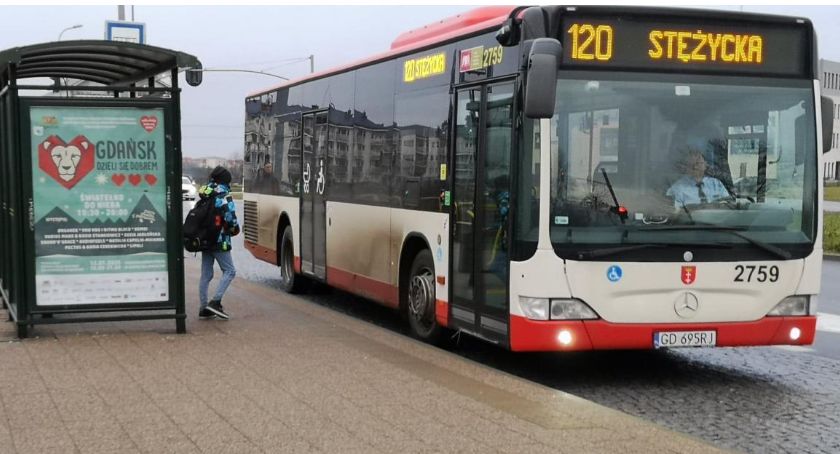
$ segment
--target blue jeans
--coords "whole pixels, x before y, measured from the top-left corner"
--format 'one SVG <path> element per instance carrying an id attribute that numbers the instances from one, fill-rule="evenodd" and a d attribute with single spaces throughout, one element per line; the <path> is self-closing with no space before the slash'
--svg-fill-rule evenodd
<path id="1" fill-rule="evenodd" d="M 208 303 L 207 295 L 209 284 L 213 277 L 214 273 L 214 261 L 218 262 L 223 273 L 215 294 L 213 300 L 221 301 L 227 289 L 236 275 L 236 272 L 230 251 L 202 251 L 202 270 L 199 285 L 199 289 L 200 309 L 204 309 Z"/>

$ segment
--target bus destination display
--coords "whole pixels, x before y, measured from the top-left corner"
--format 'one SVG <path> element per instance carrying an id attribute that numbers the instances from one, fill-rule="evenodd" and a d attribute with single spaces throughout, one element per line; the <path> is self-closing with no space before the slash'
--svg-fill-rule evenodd
<path id="1" fill-rule="evenodd" d="M 578 65 L 633 69 L 682 69 L 705 72 L 723 72 L 758 73 L 772 75 L 806 75 L 807 57 L 802 50 L 805 46 L 805 26 L 787 27 L 757 23 L 722 24 L 718 23 L 669 23 L 627 19 L 607 19 L 600 17 L 567 17 L 563 22 L 563 63 L 568 66 Z"/>

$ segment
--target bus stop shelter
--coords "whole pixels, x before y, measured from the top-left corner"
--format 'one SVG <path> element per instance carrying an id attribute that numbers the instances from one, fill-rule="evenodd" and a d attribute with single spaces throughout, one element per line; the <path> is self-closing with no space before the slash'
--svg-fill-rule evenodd
<path id="1" fill-rule="evenodd" d="M 186 331 L 184 295 L 182 237 L 180 100 L 179 69 L 201 69 L 200 61 L 192 55 L 148 45 L 109 41 L 86 40 L 43 43 L 0 51 L 0 298 L 22 339 L 35 324 L 162 319 L 175 319 L 178 334 Z M 201 83 L 201 71 L 186 71 L 189 85 Z"/>

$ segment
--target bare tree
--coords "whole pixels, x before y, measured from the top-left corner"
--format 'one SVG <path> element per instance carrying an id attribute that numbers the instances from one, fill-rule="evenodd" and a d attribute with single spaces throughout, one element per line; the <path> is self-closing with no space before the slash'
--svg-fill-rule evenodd
<path id="1" fill-rule="evenodd" d="M 244 155 L 242 150 L 232 151 L 228 156 L 229 164 L 229 169 L 232 175 L 232 181 L 236 182 L 241 183 L 243 179 L 243 157 Z"/>

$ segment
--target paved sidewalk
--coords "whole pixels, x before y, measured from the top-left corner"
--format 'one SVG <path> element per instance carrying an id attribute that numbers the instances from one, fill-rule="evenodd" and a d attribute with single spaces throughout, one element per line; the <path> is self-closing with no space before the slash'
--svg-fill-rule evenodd
<path id="1" fill-rule="evenodd" d="M 176 335 L 173 321 L 162 321 L 36 326 L 30 339 L 15 342 L 12 323 L 0 323 L 0 453 L 209 452 L 341 452 L 358 453 L 473 452 L 558 453 L 605 452 L 637 453 L 713 452 L 717 450 L 697 440 L 564 393 L 530 383 L 272 289 L 237 279 L 223 302 L 233 317 L 230 321 L 197 321 L 196 289 L 198 262 L 187 260 L 188 335 Z"/>

